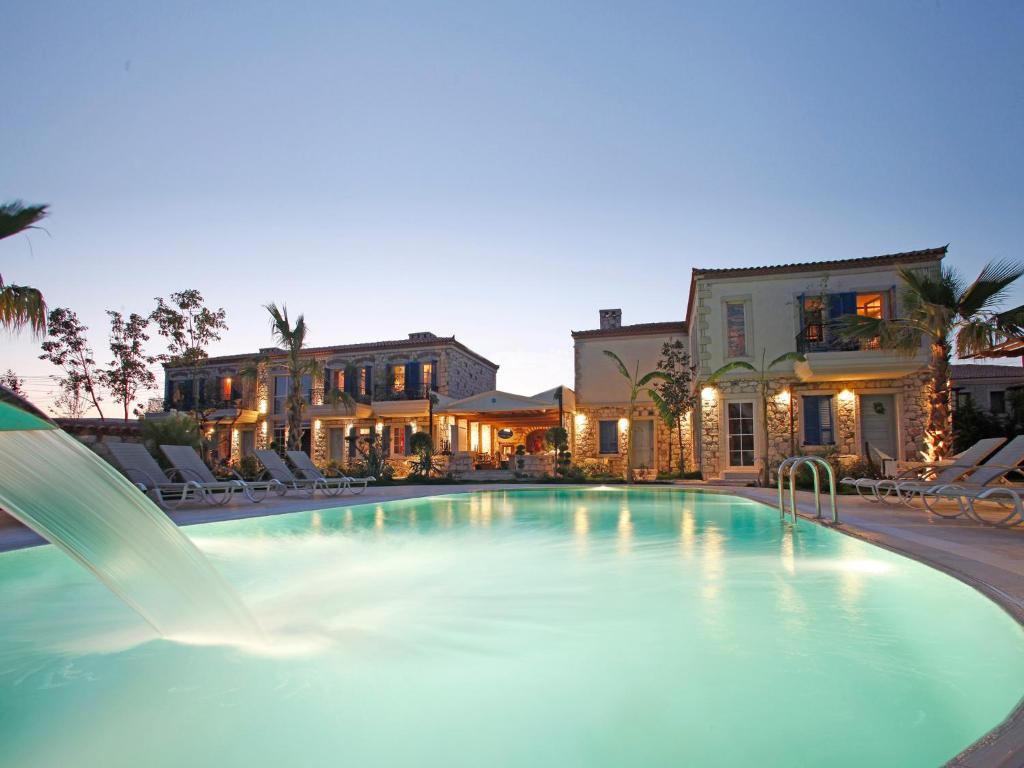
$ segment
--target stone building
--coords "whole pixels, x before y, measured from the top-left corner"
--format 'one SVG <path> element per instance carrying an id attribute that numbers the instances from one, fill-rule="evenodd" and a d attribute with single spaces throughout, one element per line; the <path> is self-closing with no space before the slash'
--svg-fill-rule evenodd
<path id="1" fill-rule="evenodd" d="M 302 354 L 320 361 L 325 375 L 315 378 L 305 375 L 299 383 L 308 405 L 304 411 L 302 446 L 317 462 L 347 465 L 356 455 L 356 437 L 375 431 L 380 434 L 383 448 L 399 465 L 404 465 L 412 433 L 432 430 L 439 448 L 446 437 L 438 427 L 438 417 L 431 425 L 431 393 L 438 405 L 494 389 L 498 366 L 452 337 L 439 337 L 430 332 L 410 333 L 408 339 L 307 348 Z M 287 440 L 286 401 L 291 383 L 285 367 L 286 353 L 278 348 L 265 348 L 256 353 L 209 358 L 200 369 L 166 367 L 164 410 L 201 411 L 218 460 L 234 461 L 270 444 L 283 446 Z M 331 391 L 345 392 L 355 405 L 332 405 Z M 256 377 L 242 375 L 246 367 L 257 369 Z"/>
<path id="2" fill-rule="evenodd" d="M 969 401 L 976 408 L 997 417 L 1006 416 L 1011 406 L 1011 393 L 1024 388 L 1024 367 L 1017 365 L 966 363 L 953 365 L 951 379 L 954 408 L 960 407 Z"/>
<path id="3" fill-rule="evenodd" d="M 620 373 L 614 360 L 604 354 L 606 350 L 617 354 L 632 375 L 639 371 L 640 376 L 657 368 L 664 344 L 676 341 L 687 343 L 686 323 L 679 321 L 622 325 L 622 313 L 618 308 L 599 311 L 600 327 L 592 330 L 574 331 L 575 411 L 571 424 L 573 454 L 577 463 L 598 463 L 612 473 L 625 473 L 628 430 L 633 429 L 634 468 L 644 475 L 669 470 L 670 441 L 673 467 L 678 467 L 678 435 L 660 419 L 646 388 L 640 390 L 631 424 L 628 418 L 631 385 Z M 683 420 L 683 443 L 692 468 L 692 441 L 689 436 L 689 420 Z"/>

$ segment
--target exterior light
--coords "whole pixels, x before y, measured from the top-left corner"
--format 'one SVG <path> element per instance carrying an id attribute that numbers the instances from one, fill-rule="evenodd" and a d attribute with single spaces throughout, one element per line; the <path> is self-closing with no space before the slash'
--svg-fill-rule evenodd
<path id="1" fill-rule="evenodd" d="M 383 432 L 384 426 L 384 422 L 382 421 L 378 421 L 375 426 L 375 428 L 378 434 L 384 433 Z"/>
<path id="2" fill-rule="evenodd" d="M 703 400 L 707 401 L 714 400 L 716 396 L 716 391 L 714 387 L 710 386 L 707 386 L 702 389 L 701 394 Z"/>
<path id="3" fill-rule="evenodd" d="M 781 403 L 786 404 L 790 403 L 791 397 L 791 393 L 787 388 L 777 394 L 777 398 Z"/>
<path id="4" fill-rule="evenodd" d="M 266 399 L 261 399 L 259 403 L 258 409 L 260 414 L 266 414 L 268 405 Z"/>
<path id="5" fill-rule="evenodd" d="M 585 414 L 581 413 L 577 413 L 575 416 L 575 424 L 577 428 L 582 429 L 586 424 L 587 419 Z"/>
<path id="6" fill-rule="evenodd" d="M 840 400 L 845 402 L 849 402 L 854 400 L 854 394 L 851 390 L 847 389 L 843 389 L 838 396 Z"/>
<path id="7" fill-rule="evenodd" d="M 624 431 L 628 430 L 629 426 L 629 421 L 627 417 L 623 417 L 619 419 L 618 424 L 620 431 Z"/>
<path id="8" fill-rule="evenodd" d="M 314 422 L 314 429 L 316 430 L 320 430 L 321 426 L 321 420 L 317 418 Z"/>

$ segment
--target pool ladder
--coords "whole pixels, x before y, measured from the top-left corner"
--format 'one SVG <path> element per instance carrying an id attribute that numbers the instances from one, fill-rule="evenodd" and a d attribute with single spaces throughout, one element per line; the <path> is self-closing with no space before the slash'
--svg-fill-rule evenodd
<path id="1" fill-rule="evenodd" d="M 825 468 L 829 481 L 829 492 L 831 503 L 833 524 L 839 524 L 839 519 L 836 494 L 836 480 L 834 471 L 831 465 L 821 457 L 813 456 L 794 456 L 781 461 L 777 471 L 778 505 L 781 519 L 785 519 L 786 511 L 783 488 L 785 476 L 788 470 L 789 476 L 789 510 L 793 524 L 797 522 L 797 511 L 795 493 L 795 482 L 797 470 L 806 463 L 811 469 L 813 477 L 816 518 L 820 519 L 822 515 L 821 492 L 819 465 Z"/>

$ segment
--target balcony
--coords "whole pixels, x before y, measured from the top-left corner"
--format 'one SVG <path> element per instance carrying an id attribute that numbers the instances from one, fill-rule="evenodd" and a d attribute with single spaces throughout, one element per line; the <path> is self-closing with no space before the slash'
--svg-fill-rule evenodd
<path id="1" fill-rule="evenodd" d="M 427 383 L 416 387 L 407 387 L 396 392 L 382 387 L 375 390 L 372 406 L 375 415 L 398 417 L 414 417 L 427 416 L 429 411 L 429 398 L 431 390 Z"/>
<path id="2" fill-rule="evenodd" d="M 794 370 L 799 379 L 806 382 L 837 380 L 858 380 L 899 378 L 918 371 L 927 364 L 927 356 L 924 348 L 916 355 L 908 356 L 882 349 L 877 339 L 867 340 L 848 339 L 841 336 L 833 323 L 807 324 L 796 337 L 796 350 L 805 356 L 807 360 L 795 363 Z"/>

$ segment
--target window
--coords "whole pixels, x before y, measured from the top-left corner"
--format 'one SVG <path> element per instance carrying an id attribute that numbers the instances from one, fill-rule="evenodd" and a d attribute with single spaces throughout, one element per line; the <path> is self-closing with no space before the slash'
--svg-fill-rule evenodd
<path id="1" fill-rule="evenodd" d="M 289 388 L 289 376 L 274 376 L 274 398 L 273 413 L 277 414 L 282 413 L 286 410 L 285 406 Z"/>
<path id="2" fill-rule="evenodd" d="M 972 403 L 972 397 L 969 391 L 957 390 L 955 392 L 956 397 L 955 406 L 958 409 L 971 407 Z"/>
<path id="3" fill-rule="evenodd" d="M 820 296 L 814 296 L 804 298 L 804 340 L 809 343 L 819 343 L 824 341 L 824 302 Z"/>
<path id="4" fill-rule="evenodd" d="M 424 362 L 422 366 L 422 380 L 425 387 L 432 389 L 435 387 L 434 378 L 434 367 L 432 362 Z"/>
<path id="5" fill-rule="evenodd" d="M 286 430 L 284 426 L 275 426 L 273 430 L 273 447 L 279 454 L 283 456 L 287 448 L 286 443 Z"/>
<path id="6" fill-rule="evenodd" d="M 247 457 L 253 455 L 255 448 L 255 443 L 256 433 L 252 430 L 248 430 L 241 432 L 241 453 L 242 457 Z"/>
<path id="7" fill-rule="evenodd" d="M 221 379 L 221 401 L 228 401 L 232 400 L 232 377 L 225 377 Z"/>
<path id="8" fill-rule="evenodd" d="M 1004 414 L 1006 411 L 1005 396 L 1005 391 L 992 391 L 990 394 L 990 411 L 994 414 Z"/>
<path id="9" fill-rule="evenodd" d="M 820 396 L 806 396 L 802 398 L 803 408 L 804 444 L 813 446 L 835 444 L 834 435 L 832 397 L 828 395 Z"/>
<path id="10" fill-rule="evenodd" d="M 334 372 L 334 377 L 333 388 L 341 392 L 346 392 L 346 371 L 342 369 Z"/>
<path id="11" fill-rule="evenodd" d="M 404 392 L 406 387 L 406 365 L 395 365 L 392 369 L 392 377 L 391 392 L 396 394 Z"/>
<path id="12" fill-rule="evenodd" d="M 300 381 L 300 391 L 307 404 L 312 403 L 312 391 L 313 385 L 312 376 L 308 375 L 302 375 Z"/>
<path id="13" fill-rule="evenodd" d="M 734 402 L 728 404 L 728 440 L 729 462 L 730 466 L 737 467 L 754 466 L 754 452 L 755 448 L 754 435 L 753 402 Z"/>
<path id="14" fill-rule="evenodd" d="M 619 443 L 618 420 L 603 420 L 599 422 L 599 453 L 604 454 L 617 454 L 619 451 Z"/>
<path id="15" fill-rule="evenodd" d="M 333 461 L 340 462 L 343 460 L 345 447 L 345 429 L 338 427 L 333 427 L 328 429 L 328 450 L 329 458 Z"/>
<path id="16" fill-rule="evenodd" d="M 392 430 L 391 451 L 392 455 L 405 455 L 405 429 L 401 426 L 394 426 Z"/>
<path id="17" fill-rule="evenodd" d="M 743 301 L 728 301 L 726 306 L 727 357 L 744 357 L 747 353 L 745 311 L 746 307 Z"/>
<path id="18" fill-rule="evenodd" d="M 359 369 L 359 395 L 364 396 L 368 394 L 369 380 L 368 368 L 364 366 Z"/>
<path id="19" fill-rule="evenodd" d="M 878 319 L 883 319 L 883 295 L 880 293 L 868 293 L 866 294 L 858 294 L 856 300 L 856 314 L 862 316 Z"/>

